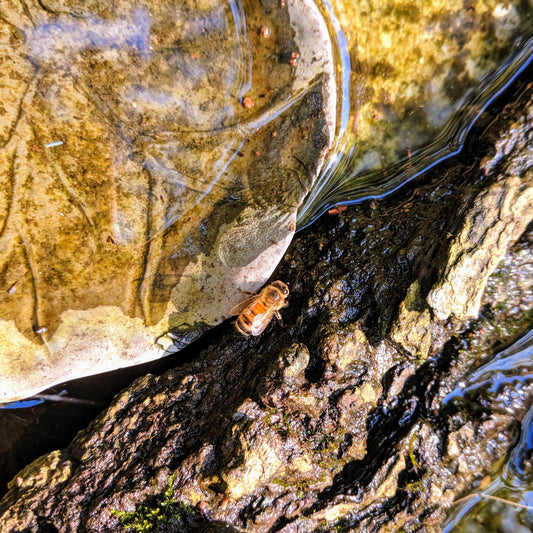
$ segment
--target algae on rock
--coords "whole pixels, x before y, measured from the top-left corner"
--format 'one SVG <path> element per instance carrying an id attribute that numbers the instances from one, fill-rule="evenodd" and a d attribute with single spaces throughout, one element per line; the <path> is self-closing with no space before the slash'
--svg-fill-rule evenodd
<path id="1" fill-rule="evenodd" d="M 422 177 L 414 190 L 402 191 L 372 206 L 364 204 L 320 220 L 315 226 L 297 235 L 276 275 L 291 284 L 291 301 L 284 315 L 285 328 L 273 322 L 259 339 L 242 339 L 229 326 L 189 362 L 160 376 L 146 376 L 133 383 L 65 450 L 46 456 L 25 468 L 12 482 L 0 505 L 0 526 L 6 531 L 47 527 L 101 531 L 115 529 L 120 525 L 112 510 L 132 512 L 163 492 L 169 477 L 175 475 L 173 500 L 198 510 L 188 531 L 200 528 L 259 532 L 304 530 L 439 531 L 447 508 L 473 484 L 491 473 L 495 459 L 504 456 L 516 440 L 516 421 L 528 411 L 533 397 L 533 381 L 524 379 L 517 394 L 510 380 L 497 391 L 484 390 L 483 402 L 441 403 L 444 399 L 492 349 L 496 341 L 507 343 L 530 327 L 531 280 L 521 275 L 516 280 L 502 274 L 513 264 L 531 264 L 532 226 L 520 236 L 527 223 L 504 210 L 506 224 L 486 224 L 495 214 L 480 211 L 480 206 L 506 205 L 500 201 L 531 187 L 531 149 L 528 143 L 514 143 L 515 149 L 498 153 L 495 146 L 513 138 L 527 139 L 533 130 L 533 86 L 517 86 L 518 99 L 503 114 L 485 119 L 490 123 L 480 144 L 475 131 L 469 149 L 471 160 L 449 162 Z M 435 291 L 459 285 L 454 264 L 480 254 L 484 283 L 492 295 L 510 293 L 511 298 L 479 299 L 479 281 L 466 274 L 460 289 L 471 296 L 477 308 L 468 305 L 468 315 L 478 317 L 466 322 L 452 300 L 426 298 Z M 503 259 L 500 267 L 489 259 L 496 242 Z M 505 328 L 488 327 L 488 321 L 509 325 Z M 521 209 L 522 217 L 532 217 L 533 211 Z"/>

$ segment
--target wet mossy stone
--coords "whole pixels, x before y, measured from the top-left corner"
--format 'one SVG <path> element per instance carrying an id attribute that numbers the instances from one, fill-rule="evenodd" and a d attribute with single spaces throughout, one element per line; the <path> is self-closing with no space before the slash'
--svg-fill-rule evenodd
<path id="1" fill-rule="evenodd" d="M 335 124 L 335 97 L 331 45 L 324 21 L 313 3 L 301 0 L 264 4 L 246 1 L 233 13 L 229 4 L 212 1 L 192 2 L 134 1 L 100 2 L 58 0 L 51 2 L 2 3 L 0 13 L 0 259 L 0 403 L 28 396 L 59 382 L 159 358 L 176 346 L 160 336 L 173 329 L 182 346 L 225 317 L 246 291 L 257 291 L 267 280 L 294 235 L 297 208 L 311 186 L 331 142 Z M 268 38 L 260 28 L 269 27 Z"/>

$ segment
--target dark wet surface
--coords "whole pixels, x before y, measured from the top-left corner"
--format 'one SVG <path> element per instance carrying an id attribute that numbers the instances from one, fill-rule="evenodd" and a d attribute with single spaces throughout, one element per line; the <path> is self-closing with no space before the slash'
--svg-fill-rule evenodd
<path id="1" fill-rule="evenodd" d="M 312 343 L 306 332 L 312 329 L 313 317 L 321 314 L 316 291 L 329 293 L 328 298 L 339 298 L 335 321 L 341 325 L 358 319 L 362 328 L 373 342 L 378 342 L 389 325 L 392 317 L 386 312 L 402 300 L 409 284 L 410 276 L 417 277 L 422 273 L 429 288 L 436 272 L 423 270 L 428 263 L 421 258 L 417 259 L 416 242 L 402 253 L 393 253 L 386 259 L 393 242 L 396 249 L 402 241 L 402 232 L 417 224 L 423 233 L 442 235 L 451 228 L 440 226 L 451 222 L 435 216 L 431 210 L 446 210 L 444 204 L 451 197 L 449 185 L 434 177 L 434 182 L 403 191 L 383 202 L 378 208 L 370 202 L 358 209 L 356 226 L 348 222 L 349 213 L 326 215 L 322 221 L 299 234 L 277 276 L 289 278 L 293 263 L 303 261 L 313 270 L 323 270 L 323 285 L 312 288 L 303 276 L 292 282 L 290 307 L 284 311 L 289 328 L 283 333 Z M 64 447 L 78 430 L 82 428 L 104 408 L 115 394 L 135 378 L 149 372 L 158 374 L 181 363 L 193 360 L 198 352 L 212 343 L 217 344 L 228 332 L 233 335 L 232 325 L 226 322 L 197 343 L 177 354 L 161 361 L 60 386 L 49 393 L 58 395 L 65 388 L 68 392 L 68 398 L 92 401 L 95 405 L 62 401 L 50 402 L 24 409 L 0 409 L 2 433 L 2 484 L 6 483 L 18 469 L 42 453 Z M 347 240 L 362 253 L 380 253 L 385 259 L 378 271 L 369 257 L 368 268 L 360 267 L 354 272 L 350 265 L 350 257 L 342 244 Z M 305 375 L 311 382 L 318 381 L 324 372 L 323 363 L 311 353 L 311 359 Z M 420 219 L 413 220 L 409 202 L 426 195 L 428 208 Z M 293 321 L 300 311 L 303 304 L 309 306 L 304 328 Z M 376 428 L 380 428 L 374 437 L 378 443 L 382 433 L 388 434 L 387 426 L 379 421 L 379 413 L 375 412 Z M 328 287 L 328 278 L 342 279 L 341 272 L 350 273 L 342 286 Z M 467 173 L 452 187 L 473 187 L 472 177 Z M 399 402 L 398 411 L 415 413 L 419 405 L 406 406 Z M 400 277 L 404 280 L 404 289 L 392 280 Z M 520 84 L 509 94 L 513 97 L 519 93 Z M 468 203 L 472 195 L 466 194 L 461 201 Z M 493 111 L 503 108 L 504 99 Z M 428 250 L 421 236 L 420 246 Z M 387 287 L 394 287 L 394 292 L 387 292 Z M 435 227 L 427 226 L 431 219 Z M 337 484 L 342 487 L 341 475 Z M 323 246 L 326 256 L 320 252 Z M 324 243 L 327 235 L 329 244 Z M 493 120 L 487 115 L 486 121 Z"/>

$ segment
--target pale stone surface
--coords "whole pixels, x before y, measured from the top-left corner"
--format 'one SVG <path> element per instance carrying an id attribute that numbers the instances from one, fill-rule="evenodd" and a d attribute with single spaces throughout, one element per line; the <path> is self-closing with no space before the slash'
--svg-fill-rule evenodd
<path id="1" fill-rule="evenodd" d="M 271 6 L 245 1 L 237 11 L 217 1 L 165 2 L 155 0 L 109 3 L 59 0 L 52 2 L 0 2 L 0 242 L 0 403 L 20 399 L 59 382 L 152 360 L 187 344 L 211 326 L 228 317 L 233 306 L 265 283 L 293 238 L 297 207 L 309 190 L 332 140 L 337 113 L 331 42 L 325 23 L 314 4 L 297 0 Z M 259 34 L 263 24 L 271 28 L 268 40 Z M 290 65 L 291 53 L 299 54 L 300 61 Z M 160 336 L 172 329 L 172 338 Z"/>
<path id="2" fill-rule="evenodd" d="M 528 171 L 522 179 L 513 175 L 501 183 L 496 183 L 477 197 L 461 231 L 454 240 L 442 282 L 429 293 L 427 300 L 438 318 L 444 320 L 452 315 L 460 321 L 477 316 L 486 284 L 488 279 L 509 248 L 524 231 L 533 217 L 533 171 Z"/>
<path id="3" fill-rule="evenodd" d="M 414 282 L 411 286 L 407 296 L 400 306 L 399 316 L 392 329 L 391 334 L 391 339 L 400 344 L 410 353 L 414 356 L 423 360 L 427 357 L 431 343 L 431 318 L 428 308 L 424 309 L 424 303 L 420 298 L 420 287 L 418 282 Z"/>

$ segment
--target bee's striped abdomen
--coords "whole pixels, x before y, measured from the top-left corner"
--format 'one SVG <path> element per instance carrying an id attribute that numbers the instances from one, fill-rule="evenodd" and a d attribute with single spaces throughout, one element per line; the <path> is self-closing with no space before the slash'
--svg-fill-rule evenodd
<path id="1" fill-rule="evenodd" d="M 265 306 L 260 300 L 256 300 L 253 305 L 243 311 L 239 316 L 235 324 L 237 330 L 243 335 L 247 336 L 252 333 L 252 328 L 255 318 L 259 315 L 265 314 L 268 310 Z"/>

